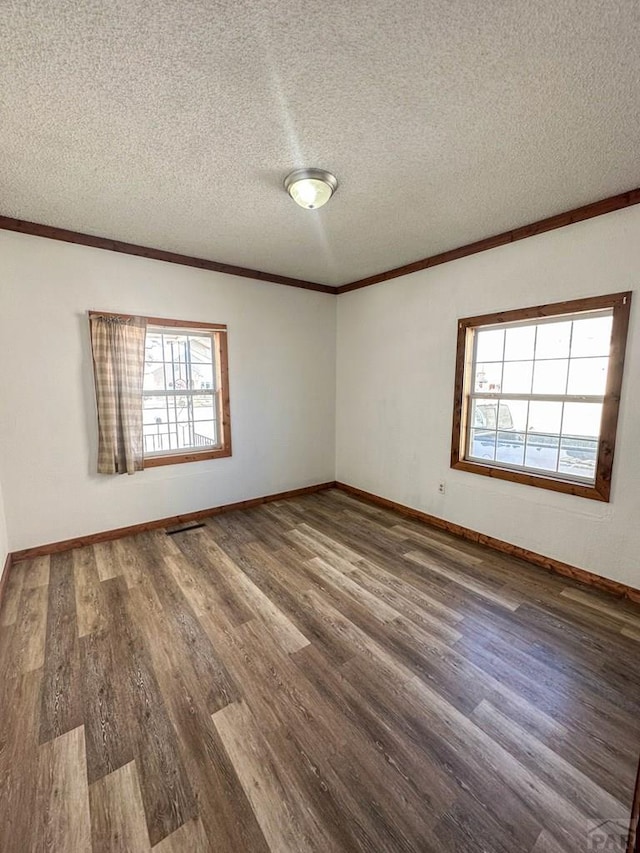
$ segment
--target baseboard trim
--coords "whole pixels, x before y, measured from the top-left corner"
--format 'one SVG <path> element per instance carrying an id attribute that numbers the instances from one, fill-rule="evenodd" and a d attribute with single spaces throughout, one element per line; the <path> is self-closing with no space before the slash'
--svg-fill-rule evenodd
<path id="1" fill-rule="evenodd" d="M 16 551 L 9 555 L 7 559 L 15 562 L 40 556 L 54 554 L 97 543 L 116 539 L 148 531 L 190 522 L 236 510 L 252 508 L 266 503 L 318 492 L 336 486 L 335 482 L 331 481 L 286 491 L 192 512 L 95 533 Z"/>
<path id="2" fill-rule="evenodd" d="M 13 560 L 13 556 L 12 553 L 8 553 L 5 560 L 3 568 L 2 575 L 0 579 L 0 606 L 2 603 L 8 581 L 8 579 Z"/>
<path id="3" fill-rule="evenodd" d="M 611 580 L 590 572 L 493 537 L 368 492 L 341 482 L 336 482 L 335 487 L 364 500 L 382 507 L 394 510 L 401 514 L 413 518 L 433 527 L 446 531 L 469 541 L 484 545 L 499 552 L 522 559 L 539 567 L 613 594 L 626 597 L 635 602 L 640 604 L 640 590 L 622 583 Z"/>
<path id="4" fill-rule="evenodd" d="M 7 555 L 0 585 L 0 603 L 5 589 L 12 563 L 41 556 L 54 554 L 93 544 L 112 540 L 148 531 L 199 520 L 235 510 L 247 509 L 271 502 L 311 494 L 333 488 L 337 488 L 367 502 L 392 510 L 469 541 L 484 545 L 496 551 L 519 558 L 539 567 L 596 588 L 640 603 L 640 590 L 532 551 L 374 494 L 342 482 L 331 481 L 258 497 L 205 509 L 59 541 L 12 552 Z"/>

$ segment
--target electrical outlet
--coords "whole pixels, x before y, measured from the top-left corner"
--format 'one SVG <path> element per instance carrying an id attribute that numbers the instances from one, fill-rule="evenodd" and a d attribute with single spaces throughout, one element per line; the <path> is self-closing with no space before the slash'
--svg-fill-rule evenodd
<path id="1" fill-rule="evenodd" d="M 438 486 L 438 492 L 441 494 L 445 494 L 445 482 L 440 482 Z"/>

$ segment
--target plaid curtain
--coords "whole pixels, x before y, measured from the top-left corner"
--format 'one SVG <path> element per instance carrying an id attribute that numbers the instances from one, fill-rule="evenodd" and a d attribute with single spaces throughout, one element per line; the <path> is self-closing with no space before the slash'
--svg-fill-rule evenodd
<path id="1" fill-rule="evenodd" d="M 90 321 L 98 418 L 99 439 L 97 472 L 105 474 L 126 473 L 130 474 L 143 469 L 142 392 L 143 388 L 146 325 L 146 320 L 139 318 L 124 319 L 113 317 L 91 316 Z"/>

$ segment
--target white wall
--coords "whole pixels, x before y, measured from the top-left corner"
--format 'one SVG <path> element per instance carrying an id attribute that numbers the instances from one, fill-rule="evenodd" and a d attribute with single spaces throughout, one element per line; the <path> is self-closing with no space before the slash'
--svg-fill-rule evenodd
<path id="1" fill-rule="evenodd" d="M 631 394 L 640 384 L 640 295 L 633 306 L 610 505 L 450 470 L 449 461 L 457 317 L 636 288 L 640 273 L 640 207 L 635 207 L 339 297 L 258 282 L 7 232 L 0 232 L 0 459 L 9 549 L 14 550 L 325 481 L 338 480 L 640 588 L 640 451 L 640 396 Z M 86 309 L 98 309 L 223 322 L 229 325 L 230 382 L 234 454 L 232 458 L 151 469 L 131 477 L 94 475 L 96 450 L 95 408 Z M 337 420 L 335 416 L 336 348 L 335 334 L 336 304 L 338 308 Z M 0 511 L 0 559 L 6 537 Z M 440 480 L 446 481 L 446 495 L 436 493 Z"/>
<path id="2" fill-rule="evenodd" d="M 617 212 L 338 297 L 337 480 L 624 583 L 640 588 L 640 296 L 637 292 L 632 310 L 610 504 L 606 504 L 449 469 L 457 318 L 613 292 L 638 289 L 640 278 L 640 206 Z M 446 495 L 437 494 L 438 481 L 446 481 Z"/>
<path id="3" fill-rule="evenodd" d="M 0 232 L 0 339 L 2 347 L 0 378 L 0 459 L 10 550 L 14 550 L 335 479 L 335 296 L 270 284 L 8 232 Z M 232 458 L 154 468 L 132 476 L 100 476 L 94 473 L 96 457 L 96 418 L 87 315 L 88 308 L 228 324 L 233 454 Z"/>

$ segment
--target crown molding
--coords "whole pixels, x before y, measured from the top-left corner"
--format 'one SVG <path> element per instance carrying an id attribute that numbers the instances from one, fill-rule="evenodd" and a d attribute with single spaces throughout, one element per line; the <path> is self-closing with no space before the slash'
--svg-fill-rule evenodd
<path id="1" fill-rule="evenodd" d="M 272 283 L 331 294 L 339 295 L 387 281 L 537 235 L 640 203 L 640 187 L 504 232 L 361 279 L 336 287 L 306 280 L 288 277 L 266 272 L 110 239 L 0 215 L 0 229 L 132 255 Z"/>
<path id="2" fill-rule="evenodd" d="M 342 294 L 400 277 L 530 237 L 634 205 L 640 203 L 640 187 L 597 201 L 490 237 L 377 274 L 337 287 L 337 293 Z"/>
<path id="3" fill-rule="evenodd" d="M 293 278 L 228 264 L 120 241 L 4 216 L 0 216 L 0 230 L 6 230 L 125 254 L 237 276 L 309 290 L 335 294 L 335 287 L 305 280 Z"/>

